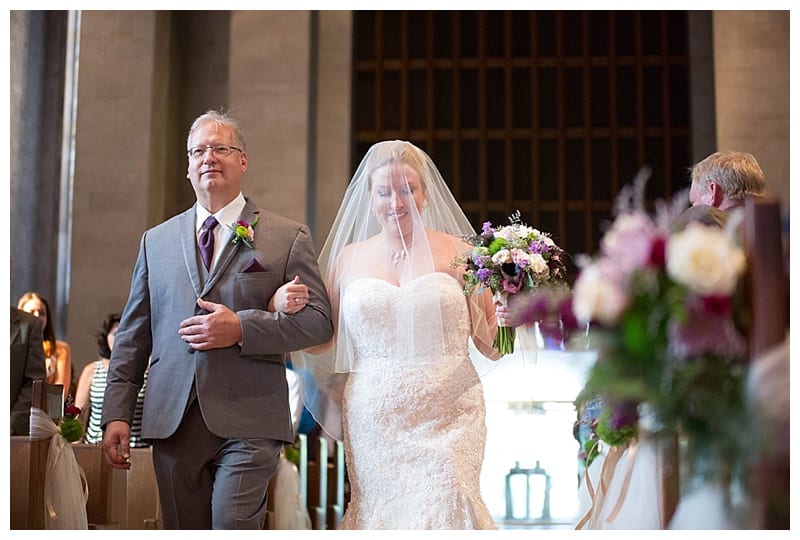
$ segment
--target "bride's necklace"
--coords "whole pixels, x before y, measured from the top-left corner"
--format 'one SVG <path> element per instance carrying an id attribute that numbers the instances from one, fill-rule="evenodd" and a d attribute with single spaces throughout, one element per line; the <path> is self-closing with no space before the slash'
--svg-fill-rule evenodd
<path id="1" fill-rule="evenodd" d="M 407 252 L 404 248 L 398 251 L 395 251 L 389 248 L 389 258 L 392 263 L 394 268 L 397 268 L 400 262 L 407 257 Z"/>
<path id="2" fill-rule="evenodd" d="M 389 254 L 389 258 L 394 268 L 397 268 L 400 262 L 407 258 L 408 253 L 405 247 L 404 247 L 399 250 L 395 250 L 390 247 L 386 240 L 382 238 L 384 244 L 387 249 Z"/>

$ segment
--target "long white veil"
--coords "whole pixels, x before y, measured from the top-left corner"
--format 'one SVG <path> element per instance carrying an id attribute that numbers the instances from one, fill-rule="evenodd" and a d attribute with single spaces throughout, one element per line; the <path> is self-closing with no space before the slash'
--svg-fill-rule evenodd
<path id="1" fill-rule="evenodd" d="M 331 347 L 325 351 L 314 350 L 292 353 L 292 365 L 302 380 L 304 404 L 328 434 L 341 440 L 341 399 L 348 372 L 376 368 L 369 360 L 377 354 L 385 354 L 398 369 L 416 369 L 447 357 L 447 333 L 453 322 L 442 318 L 442 309 L 431 309 L 432 282 L 422 278 L 432 273 L 448 275 L 463 289 L 462 270 L 450 264 L 469 248 L 464 239 L 475 232 L 429 156 L 413 144 L 403 141 L 383 141 L 370 148 L 355 172 L 319 257 L 319 266 L 330 295 L 336 327 Z M 493 359 L 500 357 L 491 347 L 496 328 L 491 293 L 486 291 L 464 298 L 473 343 L 481 353 Z M 374 302 L 361 298 L 357 305 L 352 299 L 376 287 L 365 287 L 369 280 L 380 280 L 398 296 L 394 303 Z M 423 308 L 421 300 L 427 294 Z"/>

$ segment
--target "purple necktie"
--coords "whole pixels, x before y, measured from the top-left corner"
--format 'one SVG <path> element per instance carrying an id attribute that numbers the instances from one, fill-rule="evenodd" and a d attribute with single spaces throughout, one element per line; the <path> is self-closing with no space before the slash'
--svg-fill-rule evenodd
<path id="1" fill-rule="evenodd" d="M 214 236 L 213 229 L 219 224 L 215 217 L 211 215 L 204 221 L 203 228 L 199 237 L 199 246 L 202 260 L 207 270 L 210 270 L 210 268 L 214 253 Z"/>

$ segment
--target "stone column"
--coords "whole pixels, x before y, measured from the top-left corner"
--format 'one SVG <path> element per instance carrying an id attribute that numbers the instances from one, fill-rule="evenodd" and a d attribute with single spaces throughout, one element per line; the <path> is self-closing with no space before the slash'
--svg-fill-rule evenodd
<path id="1" fill-rule="evenodd" d="M 284 216 L 303 222 L 307 221 L 305 202 L 307 193 L 308 162 L 309 99 L 310 13 L 306 11 L 234 11 L 231 15 L 229 70 L 229 108 L 240 119 L 247 144 L 248 170 L 243 179 L 242 191 L 259 205 Z"/>
<path id="2" fill-rule="evenodd" d="M 783 215 L 789 212 L 790 53 L 790 28 L 788 11 L 713 11 L 713 38 L 717 131 L 717 146 L 719 150 L 736 150 L 751 152 L 759 162 L 765 174 L 769 192 L 781 201 Z"/>
<path id="3" fill-rule="evenodd" d="M 233 11 L 231 17 L 229 73 L 230 109 L 241 118 L 247 143 L 249 167 L 243 182 L 243 191 L 261 205 L 282 215 L 311 225 L 315 243 L 319 249 L 324 241 L 350 178 L 351 52 L 352 14 L 347 11 Z"/>
<path id="4" fill-rule="evenodd" d="M 97 348 L 93 336 L 106 313 L 123 310 L 128 295 L 131 277 L 141 235 L 147 227 L 162 219 L 164 184 L 163 168 L 166 154 L 163 133 L 167 115 L 163 94 L 158 91 L 168 70 L 163 58 L 163 43 L 159 42 L 159 20 L 166 15 L 151 11 L 83 11 L 81 25 L 77 117 L 75 129 L 75 152 L 72 224 L 72 242 L 67 342 L 71 343 L 73 370 L 77 379 L 80 368 L 97 357 Z"/>

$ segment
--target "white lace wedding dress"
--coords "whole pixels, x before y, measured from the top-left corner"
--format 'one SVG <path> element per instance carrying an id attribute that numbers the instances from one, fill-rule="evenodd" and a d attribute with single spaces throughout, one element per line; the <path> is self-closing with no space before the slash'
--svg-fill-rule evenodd
<path id="1" fill-rule="evenodd" d="M 341 308 L 355 345 L 358 368 L 350 373 L 344 390 L 343 409 L 344 434 L 348 475 L 351 485 L 351 499 L 341 523 L 342 529 L 493 529 L 494 523 L 481 497 L 479 477 L 484 455 L 485 428 L 485 406 L 481 382 L 468 355 L 469 317 L 463 291 L 455 279 L 446 273 L 431 273 L 417 278 L 401 287 L 373 278 L 364 278 L 351 283 L 342 298 Z M 403 305 L 414 305 L 414 351 L 411 358 L 399 358 L 395 317 L 403 316 Z M 426 317 L 438 317 L 440 301 L 445 330 L 445 355 L 432 359 L 430 351 L 440 348 L 442 330 L 425 332 L 437 324 L 426 325 Z M 415 302 L 403 302 L 413 294 Z"/>

